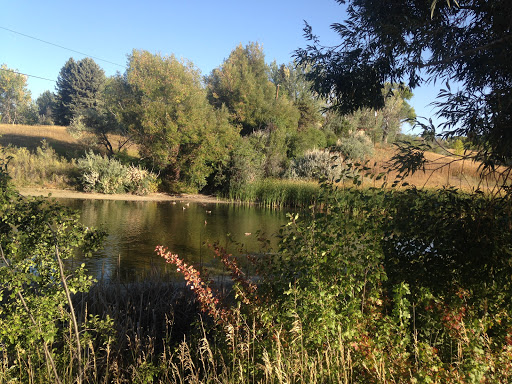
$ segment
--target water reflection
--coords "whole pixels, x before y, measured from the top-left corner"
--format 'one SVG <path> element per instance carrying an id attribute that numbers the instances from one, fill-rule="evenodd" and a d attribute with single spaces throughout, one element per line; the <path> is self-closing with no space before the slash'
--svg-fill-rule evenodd
<path id="1" fill-rule="evenodd" d="M 187 260 L 204 266 L 216 273 L 220 265 L 212 260 L 212 253 L 205 244 L 219 242 L 237 255 L 240 242 L 244 251 L 257 252 L 261 247 L 256 235 L 259 231 L 276 244 L 275 235 L 286 221 L 285 211 L 270 210 L 258 207 L 219 203 L 208 204 L 188 203 L 97 200 L 61 199 L 62 204 L 77 210 L 81 213 L 81 220 L 85 225 L 102 228 L 109 233 L 102 250 L 96 253 L 92 258 L 84 259 L 78 258 L 75 262 L 85 262 L 90 273 L 97 278 L 109 278 L 118 277 L 124 280 L 132 280 L 149 272 L 153 269 L 164 271 L 173 271 L 172 267 L 167 265 L 154 253 L 155 245 L 163 245 Z"/>

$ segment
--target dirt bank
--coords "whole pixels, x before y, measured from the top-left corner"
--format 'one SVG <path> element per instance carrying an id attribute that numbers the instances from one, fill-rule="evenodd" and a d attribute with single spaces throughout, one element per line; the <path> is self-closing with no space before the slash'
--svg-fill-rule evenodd
<path id="1" fill-rule="evenodd" d="M 144 196 L 138 196 L 130 194 L 114 194 L 88 193 L 71 190 L 48 189 L 42 188 L 18 188 L 20 193 L 25 196 L 39 196 L 61 198 L 88 199 L 118 200 L 127 201 L 183 201 L 203 203 L 226 203 L 227 201 L 219 199 L 213 196 L 202 195 L 198 194 L 170 195 L 162 193 L 154 193 Z"/>

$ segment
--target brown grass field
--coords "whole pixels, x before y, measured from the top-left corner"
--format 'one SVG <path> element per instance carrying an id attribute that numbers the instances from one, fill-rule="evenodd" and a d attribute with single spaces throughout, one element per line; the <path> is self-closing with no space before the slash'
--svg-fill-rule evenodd
<path id="1" fill-rule="evenodd" d="M 79 139 L 72 137 L 68 132 L 66 127 L 60 126 L 36 125 L 37 126 L 21 125 L 0 124 L 0 146 L 6 146 L 10 144 L 19 147 L 25 147 L 32 151 L 36 149 L 40 145 L 42 140 L 46 140 L 51 147 L 60 155 L 68 159 L 82 157 L 87 149 L 96 144 L 94 136 L 90 134 L 85 134 Z M 129 155 L 133 156 L 137 156 L 137 149 L 135 145 L 131 145 L 127 150 Z M 111 142 L 115 144 L 120 137 L 115 135 L 110 135 Z"/>
<path id="2" fill-rule="evenodd" d="M 482 174 L 482 167 L 480 163 L 454 155 L 444 155 L 432 152 L 426 152 L 425 157 L 427 161 L 425 164 L 425 169 L 417 172 L 403 179 L 403 181 L 419 188 L 435 189 L 452 187 L 467 191 L 473 191 L 478 189 L 484 191 L 491 191 L 495 189 L 497 185 L 503 185 L 503 174 L 506 169 L 498 169 L 498 172 Z M 386 172 L 388 184 L 392 183 L 399 174 L 395 171 L 389 171 L 390 167 L 390 161 L 395 153 L 395 148 L 391 146 L 387 147 L 376 147 L 374 157 L 368 162 L 375 173 Z"/>
<path id="3" fill-rule="evenodd" d="M 453 161 L 457 158 L 427 151 L 426 156 L 428 162 L 425 167 L 425 171 L 420 171 L 411 176 L 407 177 L 404 181 L 419 188 L 425 188 L 434 189 L 446 187 L 453 187 L 469 191 L 477 189 L 491 190 L 501 181 L 499 174 L 492 174 L 480 178 L 480 164 L 469 160 L 461 161 Z M 90 135 L 85 135 L 79 139 L 75 139 L 67 132 L 66 127 L 58 126 L 36 126 L 0 124 L 0 146 L 12 145 L 19 147 L 25 147 L 32 151 L 40 145 L 42 140 L 46 140 L 51 147 L 55 149 L 56 153 L 68 159 L 82 157 L 87 149 L 94 145 L 94 137 Z M 375 148 L 374 157 L 368 162 L 375 173 L 388 172 L 387 180 L 390 185 L 398 174 L 393 171 L 389 172 L 389 163 L 395 151 L 393 146 Z M 137 157 L 137 147 L 133 143 L 127 150 L 129 155 Z M 376 185 L 376 182 L 366 179 L 363 185 L 368 186 Z M 111 136 L 112 142 L 116 143 L 119 137 Z"/>

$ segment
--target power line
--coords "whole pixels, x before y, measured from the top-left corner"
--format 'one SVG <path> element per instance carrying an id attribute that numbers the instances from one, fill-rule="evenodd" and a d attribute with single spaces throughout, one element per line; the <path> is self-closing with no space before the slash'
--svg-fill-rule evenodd
<path id="1" fill-rule="evenodd" d="M 35 78 L 52 82 L 56 82 L 56 80 L 54 80 L 38 76 L 27 74 L 23 73 L 8 69 L 2 68 L 0 66 L 0 70 L 7 72 L 10 72 L 15 74 L 22 75 L 29 77 Z"/>
<path id="2" fill-rule="evenodd" d="M 88 57 L 92 58 L 96 60 L 104 62 L 124 68 L 126 68 L 126 66 L 93 56 L 73 49 L 69 48 L 53 43 L 44 40 L 28 35 L 0 26 L 0 29 L 2 29 L 22 36 L 38 41 L 66 50 Z M 31 76 L 34 77 L 36 76 Z"/>

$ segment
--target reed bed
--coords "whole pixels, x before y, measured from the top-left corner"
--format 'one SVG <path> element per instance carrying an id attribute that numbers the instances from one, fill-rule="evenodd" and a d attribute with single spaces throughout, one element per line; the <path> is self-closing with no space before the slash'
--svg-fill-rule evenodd
<path id="1" fill-rule="evenodd" d="M 329 346 L 321 351 L 307 351 L 300 342 L 291 345 L 277 332 L 270 348 L 256 353 L 258 338 L 253 327 L 239 317 L 239 323 L 233 325 L 237 332 L 214 331 L 215 327 L 211 320 L 200 316 L 197 304 L 189 288 L 168 279 L 153 276 L 144 280 L 127 284 L 114 281 L 102 281 L 95 284 L 88 293 L 77 293 L 73 299 L 77 316 L 82 326 L 82 383 L 224 383 L 228 384 L 245 383 L 301 383 L 350 382 L 351 374 L 350 350 L 342 347 Z M 53 349 L 57 365 L 58 379 L 49 375 L 46 367 L 33 363 L 30 358 L 12 364 L 13 358 L 4 354 L 0 345 L 0 384 L 20 382 L 35 383 L 75 383 L 77 379 L 71 368 L 75 350 L 71 336 L 71 325 L 64 325 L 69 327 L 69 337 Z M 302 330 L 298 324 L 294 331 L 294 337 L 300 340 Z"/>
<path id="2" fill-rule="evenodd" d="M 255 181 L 229 193 L 226 197 L 232 200 L 258 203 L 270 207 L 281 207 L 285 206 L 296 207 L 306 207 L 312 205 L 317 199 L 320 192 L 320 187 L 318 182 L 310 181 L 283 179 L 262 179 L 264 180 Z"/>

